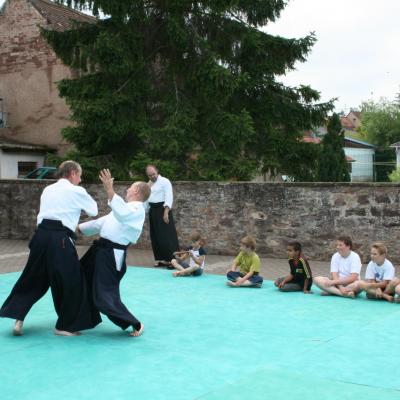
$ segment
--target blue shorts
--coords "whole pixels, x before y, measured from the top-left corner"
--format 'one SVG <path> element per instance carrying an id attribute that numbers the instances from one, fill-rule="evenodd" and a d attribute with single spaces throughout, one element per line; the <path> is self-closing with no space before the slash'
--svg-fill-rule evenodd
<path id="1" fill-rule="evenodd" d="M 200 267 L 193 271 L 191 275 L 194 276 L 201 276 L 203 272 L 203 268 Z M 186 269 L 190 267 L 189 263 L 186 262 L 186 261 L 182 261 L 178 263 L 184 268 Z"/>
<path id="2" fill-rule="evenodd" d="M 238 279 L 243 277 L 245 276 L 241 273 L 237 271 L 229 271 L 227 274 L 228 281 L 229 280 L 234 282 Z M 259 275 L 253 275 L 248 279 L 254 286 L 257 285 L 261 285 L 263 282 L 263 278 Z"/>

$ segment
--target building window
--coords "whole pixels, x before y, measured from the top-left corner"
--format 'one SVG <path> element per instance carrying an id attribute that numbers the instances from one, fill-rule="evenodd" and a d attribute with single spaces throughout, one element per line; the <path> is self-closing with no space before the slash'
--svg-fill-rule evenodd
<path id="1" fill-rule="evenodd" d="M 25 176 L 30 172 L 37 168 L 37 162 L 27 161 L 18 161 L 18 178 L 21 178 Z"/>

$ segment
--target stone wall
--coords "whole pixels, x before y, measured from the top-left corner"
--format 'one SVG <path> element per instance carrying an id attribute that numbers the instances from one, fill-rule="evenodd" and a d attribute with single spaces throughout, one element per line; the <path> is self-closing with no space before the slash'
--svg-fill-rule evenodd
<path id="1" fill-rule="evenodd" d="M 297 240 L 301 242 L 308 257 L 315 260 L 329 260 L 334 248 L 334 238 L 341 234 L 347 234 L 353 237 L 356 249 L 366 262 L 368 258 L 369 246 L 373 241 L 379 240 L 386 243 L 389 249 L 390 259 L 395 262 L 400 261 L 400 251 L 398 245 L 400 237 L 399 184 L 359 184 L 255 183 L 179 182 L 174 182 L 175 199 L 174 214 L 181 244 L 186 244 L 192 230 L 200 230 L 207 239 L 207 247 L 210 254 L 236 254 L 241 236 L 252 233 L 257 239 L 259 253 L 269 257 L 286 257 L 285 246 L 288 241 Z M 42 182 L 18 180 L 0 180 L 0 238 L 26 239 L 34 232 L 41 190 L 50 182 Z M 92 184 L 85 186 L 98 202 L 101 216 L 107 212 L 106 197 L 101 186 Z M 138 246 L 142 248 L 150 248 L 147 221 L 145 229 Z M 122 182 L 115 185 L 116 191 L 123 196 L 128 184 Z"/>

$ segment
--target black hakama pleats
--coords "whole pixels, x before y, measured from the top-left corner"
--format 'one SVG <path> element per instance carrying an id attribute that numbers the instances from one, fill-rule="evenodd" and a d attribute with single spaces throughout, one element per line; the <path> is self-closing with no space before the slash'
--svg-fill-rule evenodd
<path id="1" fill-rule="evenodd" d="M 75 235 L 72 231 L 62 225 L 61 221 L 49 220 L 42 220 L 29 244 L 30 252 L 26 266 L 0 311 L 0 316 L 16 319 L 23 321 L 31 308 L 47 291 L 50 286 L 54 305 L 58 318 L 55 329 L 73 332 L 92 328 L 101 322 L 92 318 L 93 313 L 91 309 L 86 289 L 85 277 L 81 268 L 73 240 Z"/>
<path id="2" fill-rule="evenodd" d="M 125 259 L 127 246 L 123 246 L 112 242 L 103 238 L 99 238 L 93 244 L 81 259 L 81 264 L 85 272 L 89 295 L 95 309 L 104 314 L 115 324 L 124 330 L 131 326 L 136 330 L 141 329 L 141 324 L 129 311 L 126 306 L 122 303 L 120 295 L 120 282 L 126 272 L 126 264 Z M 120 271 L 117 271 L 113 248 L 125 250 L 124 260 Z"/>
<path id="3" fill-rule="evenodd" d="M 171 209 L 169 212 L 169 223 L 167 224 L 163 221 L 164 209 L 164 203 L 160 202 L 161 203 L 150 203 L 149 217 L 150 227 L 150 235 L 155 261 L 169 261 L 174 258 L 173 254 L 175 251 L 179 251 L 179 243 Z"/>

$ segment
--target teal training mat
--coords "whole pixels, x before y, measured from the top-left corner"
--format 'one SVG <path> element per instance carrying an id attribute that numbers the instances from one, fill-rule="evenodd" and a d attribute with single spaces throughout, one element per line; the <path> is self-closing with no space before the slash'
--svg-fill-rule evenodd
<path id="1" fill-rule="evenodd" d="M 399 329 L 400 325 L 400 305 L 366 299 L 364 295 L 355 300 L 333 297 L 321 297 L 317 288 L 313 295 L 279 292 L 269 280 L 259 289 L 226 287 L 224 276 L 206 275 L 199 277 L 173 278 L 170 271 L 135 267 L 129 268 L 121 284 L 122 299 L 134 315 L 144 323 L 145 331 L 141 337 L 134 338 L 114 325 L 105 316 L 101 325 L 76 337 L 59 337 L 52 334 L 56 318 L 49 291 L 32 309 L 25 321 L 24 336 L 14 338 L 11 334 L 13 320 L 0 318 L 0 400 L 104 399 L 175 400 L 247 400 L 268 399 L 277 400 L 400 399 L 400 374 L 398 370 L 400 351 Z M 19 273 L 0 275 L 0 303 L 6 299 Z"/>

